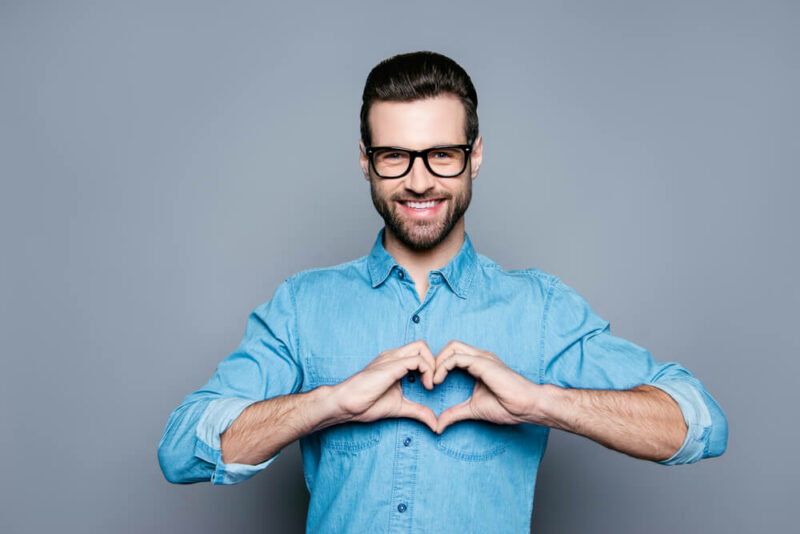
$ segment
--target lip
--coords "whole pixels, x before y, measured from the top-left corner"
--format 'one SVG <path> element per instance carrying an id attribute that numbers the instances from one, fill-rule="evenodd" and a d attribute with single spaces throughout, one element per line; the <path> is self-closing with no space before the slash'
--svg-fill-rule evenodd
<path id="1" fill-rule="evenodd" d="M 432 200 L 439 200 L 438 204 L 430 208 L 422 209 L 417 209 L 406 206 L 402 201 L 395 201 L 400 207 L 402 211 L 410 217 L 418 219 L 425 219 L 434 217 L 440 212 L 447 201 L 446 199 L 426 199 L 425 202 Z"/>

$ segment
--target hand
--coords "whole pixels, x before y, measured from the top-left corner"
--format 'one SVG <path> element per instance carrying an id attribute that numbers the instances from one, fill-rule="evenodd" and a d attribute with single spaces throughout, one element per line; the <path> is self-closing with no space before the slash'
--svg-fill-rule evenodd
<path id="1" fill-rule="evenodd" d="M 361 371 L 335 386 L 334 399 L 348 421 L 368 422 L 391 417 L 407 417 L 416 419 L 424 423 L 435 432 L 437 428 L 437 419 L 433 411 L 426 406 L 409 400 L 404 397 L 400 380 L 410 371 L 420 370 L 422 384 L 429 390 L 434 388 L 433 380 L 436 361 L 425 340 L 418 340 L 398 348 L 385 351 L 380 354 Z"/>
<path id="2" fill-rule="evenodd" d="M 521 375 L 510 369 L 492 352 L 479 349 L 453 339 L 436 355 L 436 366 L 433 380 L 434 384 L 441 384 L 449 371 L 456 367 L 463 368 L 475 378 L 475 386 L 470 398 L 443 411 L 439 414 L 436 432 L 440 434 L 446 427 L 455 422 L 467 419 L 479 419 L 501 424 L 513 424 L 529 421 L 535 399 L 531 398 L 531 394 L 537 386 Z"/>

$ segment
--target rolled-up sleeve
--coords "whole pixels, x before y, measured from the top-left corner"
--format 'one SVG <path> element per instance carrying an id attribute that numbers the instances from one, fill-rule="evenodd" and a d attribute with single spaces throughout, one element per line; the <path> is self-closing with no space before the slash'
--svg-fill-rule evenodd
<path id="1" fill-rule="evenodd" d="M 664 363 L 654 360 L 649 351 L 627 340 L 611 335 L 609 323 L 595 314 L 587 302 L 576 291 L 554 277 L 548 293 L 542 325 L 542 359 L 540 371 L 540 381 L 570 388 L 625 390 L 641 385 L 649 385 L 660 389 L 670 395 L 680 407 L 688 429 L 684 444 L 671 458 L 657 462 L 664 465 L 692 463 L 704 458 L 720 456 L 726 450 L 728 431 L 727 420 L 717 401 L 707 392 L 703 384 L 678 362 Z"/>
<path id="2" fill-rule="evenodd" d="M 237 464 L 225 464 L 221 459 L 220 436 L 247 407 L 254 403 L 281 395 L 295 393 L 301 389 L 303 380 L 302 370 L 297 356 L 298 352 L 294 296 L 291 277 L 278 286 L 270 300 L 256 308 L 249 316 L 244 336 L 238 348 L 218 365 L 215 373 L 203 387 L 187 396 L 171 414 L 158 448 L 159 465 L 168 481 L 175 483 L 189 483 L 208 480 L 215 484 L 234 484 L 249 478 L 269 465 L 281 452 L 257 465 Z"/>

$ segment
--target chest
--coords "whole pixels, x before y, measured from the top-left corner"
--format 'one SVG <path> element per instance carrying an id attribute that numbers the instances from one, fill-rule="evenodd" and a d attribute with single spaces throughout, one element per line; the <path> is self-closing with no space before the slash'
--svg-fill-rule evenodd
<path id="1" fill-rule="evenodd" d="M 435 356 L 450 340 L 457 340 L 479 349 L 491 351 L 513 369 L 532 381 L 538 381 L 540 346 L 540 308 L 523 292 L 496 287 L 490 292 L 474 291 L 463 299 L 442 283 L 430 285 L 421 303 L 413 284 L 393 284 L 389 280 L 385 286 L 332 292 L 298 302 L 298 334 L 301 363 L 305 377 L 304 390 L 318 385 L 338 383 L 361 370 L 383 351 L 393 349 L 419 339 L 425 340 Z M 447 377 L 453 386 L 456 381 L 471 382 L 459 372 Z"/>

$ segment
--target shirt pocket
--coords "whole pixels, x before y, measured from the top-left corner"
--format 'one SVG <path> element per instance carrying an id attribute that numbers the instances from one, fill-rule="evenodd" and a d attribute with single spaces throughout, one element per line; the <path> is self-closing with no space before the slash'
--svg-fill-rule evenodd
<path id="1" fill-rule="evenodd" d="M 380 421 L 368 422 L 346 422 L 331 426 L 319 431 L 320 444 L 324 450 L 337 451 L 347 453 L 356 453 L 370 448 L 378 444 L 381 438 Z M 312 355 L 306 359 L 306 374 L 310 389 L 325 385 L 336 385 L 362 370 L 371 360 L 358 356 L 316 356 Z"/>
<path id="2" fill-rule="evenodd" d="M 520 436 L 521 430 L 520 425 L 497 424 L 488 421 L 474 420 L 462 420 L 449 425 L 436 440 L 437 450 L 443 454 L 460 460 L 474 462 L 486 461 L 503 453 L 511 446 L 516 436 Z M 436 387 L 441 388 L 439 401 L 440 405 L 440 412 L 469 398 L 472 394 L 476 380 L 467 372 L 457 368 L 449 372 L 444 382 Z M 515 372 L 520 372 L 517 368 L 512 368 Z"/>

